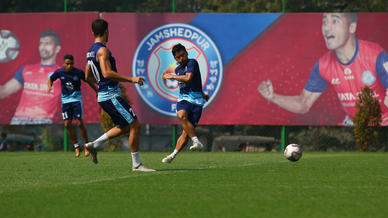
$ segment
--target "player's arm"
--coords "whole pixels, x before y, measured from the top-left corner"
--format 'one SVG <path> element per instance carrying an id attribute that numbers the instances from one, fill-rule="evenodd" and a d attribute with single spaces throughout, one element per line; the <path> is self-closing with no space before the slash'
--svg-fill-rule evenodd
<path id="1" fill-rule="evenodd" d="M 183 75 L 177 75 L 168 73 L 164 73 L 162 77 L 164 79 L 174 79 L 180 82 L 185 82 L 185 83 L 189 82 L 193 79 L 194 75 L 192 72 L 187 72 Z"/>
<path id="2" fill-rule="evenodd" d="M 89 83 L 89 82 L 92 83 L 96 83 L 96 81 L 94 77 L 90 67 L 89 64 L 86 64 L 85 69 L 85 81 Z"/>
<path id="3" fill-rule="evenodd" d="M 2 85 L 0 85 L 0 99 L 5 98 L 21 89 L 23 85 L 24 81 L 23 80 L 23 71 L 25 66 L 22 66 L 16 73 L 13 78 L 9 80 L 6 84 Z"/>
<path id="4" fill-rule="evenodd" d="M 186 72 L 184 75 L 177 75 L 177 73 L 173 74 L 169 74 L 165 73 L 162 77 L 164 79 L 174 79 L 180 82 L 182 82 L 186 83 L 191 81 L 194 77 L 194 73 L 198 72 L 199 74 L 199 67 L 197 61 L 189 61 L 186 66 L 187 71 Z M 175 71 L 177 70 L 176 68 Z"/>
<path id="5" fill-rule="evenodd" d="M 52 88 L 53 82 L 51 79 L 48 79 L 48 86 L 46 92 L 46 93 L 50 93 Z"/>
<path id="6" fill-rule="evenodd" d="M 376 63 L 376 73 L 382 85 L 384 86 L 386 90 L 386 94 L 384 99 L 384 103 L 388 108 L 388 54 L 384 51 L 382 51 L 377 58 Z"/>
<path id="7" fill-rule="evenodd" d="M 22 84 L 17 80 L 15 78 L 11 78 L 5 85 L 0 86 L 0 99 L 5 98 L 12 94 L 16 92 L 21 88 L 22 88 Z"/>
<path id="8" fill-rule="evenodd" d="M 81 75 L 80 75 L 83 80 L 97 93 L 97 89 L 95 85 L 96 81 L 94 77 L 91 75 L 92 73 L 89 65 L 87 64 L 86 63 L 85 72 L 85 73 L 81 71 Z M 87 74 L 88 72 L 88 76 Z"/>
<path id="9" fill-rule="evenodd" d="M 48 81 L 48 85 L 47 88 L 46 93 L 50 93 L 50 92 L 52 88 L 53 82 L 61 76 L 59 75 L 58 71 L 56 71 L 49 77 Z"/>
<path id="10" fill-rule="evenodd" d="M 208 97 L 210 96 L 202 91 L 202 97 L 207 101 L 208 101 L 210 97 Z"/>
<path id="11" fill-rule="evenodd" d="M 302 91 L 300 95 L 294 96 L 287 96 L 275 94 L 271 81 L 264 81 L 259 85 L 258 90 L 261 95 L 268 100 L 287 110 L 291 112 L 303 114 L 308 112 L 313 104 L 326 89 L 327 85 L 328 85 L 327 81 L 323 79 L 320 73 L 319 68 L 319 60 L 314 66 L 311 71 L 309 79 L 305 87 Z"/>
<path id="12" fill-rule="evenodd" d="M 104 78 L 120 82 L 128 82 L 137 83 L 141 85 L 143 85 L 144 79 L 144 77 L 131 77 L 120 74 L 112 70 L 109 59 L 109 53 L 107 48 L 101 47 L 97 53 L 97 58 L 100 64 L 101 72 L 104 77 Z"/>
<path id="13" fill-rule="evenodd" d="M 311 92 L 305 89 L 304 88 L 300 95 L 294 96 L 288 96 L 276 94 L 274 93 L 272 84 L 270 80 L 264 81 L 259 85 L 258 90 L 263 97 L 269 101 L 274 103 L 280 107 L 289 111 L 295 113 L 303 114 L 308 112 L 314 103 L 319 97 L 323 93 L 319 92 Z"/>
<path id="14" fill-rule="evenodd" d="M 274 95 L 273 102 L 283 108 L 291 112 L 303 114 L 308 112 L 316 100 L 320 97 L 322 93 L 320 92 L 311 92 L 305 89 L 303 89 L 301 94 L 297 96 L 286 96 L 275 94 Z"/>

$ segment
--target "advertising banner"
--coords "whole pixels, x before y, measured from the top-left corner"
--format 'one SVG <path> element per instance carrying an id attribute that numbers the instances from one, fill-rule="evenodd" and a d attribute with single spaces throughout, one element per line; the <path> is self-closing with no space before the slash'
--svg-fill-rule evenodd
<path id="1" fill-rule="evenodd" d="M 327 15 L 320 13 L 300 14 L 113 14 L 107 13 L 102 16 L 110 23 L 111 33 L 108 46 L 118 60 L 119 71 L 135 76 L 144 76 L 147 82 L 143 87 L 128 85 L 128 93 L 135 109 L 143 123 L 164 124 L 178 123 L 175 114 L 178 89 L 177 82 L 160 79 L 163 73 L 173 71 L 177 64 L 171 53 L 172 46 L 177 43 L 183 44 L 188 50 L 189 58 L 195 58 L 199 62 L 204 92 L 210 95 L 209 101 L 205 104 L 200 124 L 239 124 L 262 125 L 351 125 L 357 93 L 366 85 L 374 89 L 380 102 L 383 113 L 387 111 L 387 107 L 384 103 L 386 95 L 385 90 L 388 84 L 384 81 L 388 66 L 384 50 L 388 48 L 386 37 L 388 30 L 388 13 L 360 13 L 353 22 L 351 14 L 331 14 Z M 342 62 L 336 56 L 336 51 L 342 52 L 344 37 L 348 37 L 352 34 L 353 41 Z M 383 114 L 383 125 L 387 121 Z M 321 82 L 317 84 L 317 75 Z"/>
<path id="2" fill-rule="evenodd" d="M 91 13 L 34 13 L 0 14 L 0 103 L 1 107 L 0 124 L 46 124 L 62 122 L 61 107 L 61 87 L 59 79 L 54 82 L 52 92 L 47 93 L 48 78 L 54 71 L 63 66 L 65 54 L 72 54 L 74 58 L 74 67 L 85 70 L 85 55 L 90 45 L 93 41 L 93 36 L 90 29 L 91 22 L 99 16 L 97 12 Z M 94 92 L 85 82 L 81 88 L 83 96 L 84 108 L 84 119 L 88 122 L 98 122 L 99 117 L 95 115 L 99 113 Z"/>
<path id="3" fill-rule="evenodd" d="M 199 125 L 352 125 L 357 95 L 365 85 L 373 89 L 383 111 L 383 125 L 388 125 L 388 111 L 386 95 L 388 84 L 388 56 L 385 52 L 388 48 L 386 37 L 388 30 L 388 13 L 336 14 L 309 13 L 287 14 L 274 13 L 258 14 L 202 14 L 184 13 L 164 14 L 102 13 L 101 17 L 109 22 L 109 39 L 107 46 L 116 60 L 118 72 L 130 76 L 143 76 L 146 83 L 142 86 L 125 83 L 126 93 L 141 123 L 158 124 L 178 124 L 176 113 L 176 103 L 179 93 L 179 83 L 174 80 L 162 80 L 163 73 L 174 73 L 178 64 L 171 52 L 172 47 L 179 42 L 186 47 L 189 58 L 197 60 L 201 75 L 203 91 L 210 96 L 203 109 Z M 46 29 L 54 29 L 61 38 L 61 48 L 56 58 L 56 64 L 61 66 L 63 54 L 72 53 L 75 57 L 76 66 L 84 70 L 86 52 L 91 45 L 93 38 L 90 28 L 91 21 L 97 17 L 96 13 L 58 14 L 6 14 L 0 15 L 1 30 L 8 30 L 18 39 L 19 48 L 10 47 L 4 54 L 4 48 L 0 49 L 0 84 L 3 88 L 7 82 L 13 78 L 25 89 L 37 86 L 26 82 L 22 83 L 16 74 L 25 65 L 23 73 L 30 72 L 27 64 L 39 63 L 42 55 L 38 50 L 39 34 Z M 14 93 L 2 98 L 5 89 L 1 89 L 0 102 L 3 106 L 0 121 L 3 124 L 11 123 L 19 113 L 17 109 L 23 90 L 20 86 Z M 82 89 L 84 110 L 86 123 L 99 122 L 99 108 L 92 90 L 84 84 Z M 24 110 L 24 114 L 40 114 L 41 107 L 33 107 L 28 110 Z M 11 36 L 8 32 L 1 32 L 3 41 Z M 61 122 L 61 115 L 54 115 L 54 122 Z"/>

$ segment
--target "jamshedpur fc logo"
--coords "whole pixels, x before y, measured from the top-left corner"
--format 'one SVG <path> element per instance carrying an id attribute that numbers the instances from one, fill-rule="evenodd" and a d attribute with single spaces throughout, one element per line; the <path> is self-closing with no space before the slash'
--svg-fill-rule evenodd
<path id="1" fill-rule="evenodd" d="M 215 43 L 203 32 L 197 28 L 188 24 L 174 23 L 158 27 L 144 37 L 138 46 L 133 59 L 133 76 L 143 76 L 147 82 L 142 86 L 136 86 L 137 91 L 145 102 L 153 109 L 165 115 L 172 116 L 176 116 L 176 103 L 178 98 L 179 92 L 178 82 L 174 80 L 163 80 L 162 76 L 164 72 L 173 73 L 178 63 L 174 59 L 171 50 L 174 45 L 180 43 L 185 46 L 188 53 L 188 57 L 198 61 L 202 80 L 203 91 L 209 94 L 210 100 L 203 106 L 205 107 L 214 99 L 221 85 L 223 74 L 223 67 L 221 57 Z"/>

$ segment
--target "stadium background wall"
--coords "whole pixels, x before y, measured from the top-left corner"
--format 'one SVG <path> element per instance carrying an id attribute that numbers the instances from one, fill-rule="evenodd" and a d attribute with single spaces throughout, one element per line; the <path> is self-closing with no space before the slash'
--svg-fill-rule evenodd
<path id="1" fill-rule="evenodd" d="M 308 78 L 311 69 L 317 59 L 327 51 L 321 35 L 321 13 L 226 14 L 165 13 L 160 14 L 118 13 L 101 13 L 101 17 L 110 22 L 111 37 L 108 45 L 118 62 L 118 71 L 130 75 L 133 71 L 134 56 L 141 41 L 154 30 L 166 24 L 184 24 L 199 29 L 209 37 L 217 47 L 222 64 L 223 77 L 220 79 L 218 92 L 214 93 L 212 101 L 206 106 L 200 125 L 230 125 L 234 129 L 256 129 L 252 134 L 279 138 L 280 131 L 269 130 L 263 133 L 262 127 L 276 128 L 280 125 L 296 126 L 295 129 L 303 129 L 311 135 L 317 136 L 333 129 L 351 134 L 350 128 L 337 127 L 345 115 L 334 91 L 330 89 L 318 100 L 307 114 L 293 114 L 267 102 L 257 91 L 257 86 L 262 80 L 270 79 L 276 83 L 275 89 L 280 93 L 297 94 L 302 90 Z M 37 48 L 40 32 L 46 29 L 54 29 L 61 38 L 62 48 L 57 57 L 57 63 L 61 63 L 64 53 L 72 53 L 75 57 L 75 66 L 82 69 L 85 64 L 85 52 L 92 41 L 89 23 L 100 15 L 95 12 L 86 13 L 38 13 L 0 14 L 0 24 L 2 29 L 11 31 L 20 41 L 19 55 L 12 61 L 0 63 L 0 83 L 3 84 L 14 76 L 15 72 L 23 65 L 40 62 Z M 388 31 L 388 13 L 360 13 L 357 31 L 357 38 L 377 42 L 387 51 L 388 41 L 384 39 Z M 128 85 L 127 93 L 141 122 L 156 127 L 178 123 L 176 117 L 163 114 L 153 108 L 142 98 L 134 86 Z M 82 85 L 85 111 L 85 122 L 94 126 L 98 121 L 99 108 L 92 90 Z M 6 130 L 15 110 L 22 91 L 0 100 L 2 107 L 0 122 Z M 289 133 L 290 139 L 299 135 L 290 128 Z M 61 117 L 57 116 L 53 122 L 61 124 Z M 223 129 L 219 126 L 210 126 L 206 129 Z M 69 32 L 76 32 L 78 37 L 73 37 Z M 344 142 L 342 147 L 353 149 Z M 302 32 L 299 26 L 305 26 Z M 239 127 L 235 125 L 251 125 Z M 348 143 L 353 144 L 349 137 Z"/>

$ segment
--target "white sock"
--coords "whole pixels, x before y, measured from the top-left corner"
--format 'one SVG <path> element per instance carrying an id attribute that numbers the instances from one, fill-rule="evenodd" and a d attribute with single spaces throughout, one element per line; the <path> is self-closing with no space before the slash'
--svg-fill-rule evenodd
<path id="1" fill-rule="evenodd" d="M 194 142 L 199 142 L 199 138 L 198 140 L 197 136 L 195 136 L 190 139 Z"/>
<path id="2" fill-rule="evenodd" d="M 132 167 L 135 168 L 142 164 L 140 158 L 140 154 L 141 153 L 137 152 L 132 153 L 131 151 L 132 159 Z"/>
<path id="3" fill-rule="evenodd" d="M 77 148 L 81 146 L 77 143 L 75 143 L 74 146 L 74 148 Z"/>
<path id="4" fill-rule="evenodd" d="M 170 155 L 174 158 L 178 155 L 179 151 L 175 149 Z"/>
<path id="5" fill-rule="evenodd" d="M 104 134 L 97 139 L 92 143 L 94 143 L 93 147 L 96 149 L 99 149 L 103 144 L 103 143 L 109 139 L 107 135 L 106 134 L 105 132 Z"/>

